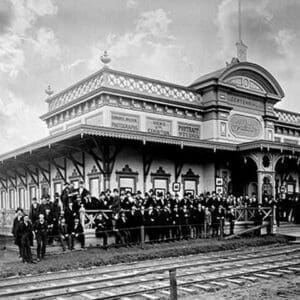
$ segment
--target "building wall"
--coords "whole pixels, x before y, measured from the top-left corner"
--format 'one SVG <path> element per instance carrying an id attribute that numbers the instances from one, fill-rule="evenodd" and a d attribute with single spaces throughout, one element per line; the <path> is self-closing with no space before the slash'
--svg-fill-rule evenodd
<path id="1" fill-rule="evenodd" d="M 175 163 L 171 160 L 167 152 L 156 153 L 146 180 L 146 186 L 144 186 L 143 173 L 143 162 L 141 152 L 134 147 L 130 146 L 125 146 L 121 152 L 117 156 L 110 180 L 110 189 L 119 188 L 119 181 L 117 173 L 122 172 L 127 165 L 133 173 L 137 173 L 136 184 L 134 192 L 139 191 L 144 192 L 153 189 L 153 174 L 156 175 L 161 170 L 168 175 L 168 185 L 166 191 L 173 193 L 173 184 L 175 181 Z M 8 185 L 8 190 L 0 189 L 0 209 L 15 209 L 20 206 L 28 210 L 33 196 L 41 199 L 43 187 L 45 189 L 48 185 L 41 174 L 39 174 L 39 186 L 35 184 L 29 175 L 27 175 L 27 186 L 23 186 L 18 179 L 16 190 L 10 182 Z M 181 173 L 177 181 L 181 185 L 181 189 L 177 193 L 183 196 L 184 178 L 182 175 L 195 174 L 196 189 L 198 194 L 204 192 L 215 190 L 215 166 L 213 162 L 209 162 L 201 163 L 198 157 L 194 157 L 194 162 L 187 163 L 183 165 Z M 99 184 L 98 192 L 104 190 L 104 179 L 93 159 L 87 154 L 85 154 L 85 181 L 87 189 L 91 189 L 90 182 L 91 178 L 97 179 Z M 60 193 L 63 187 L 64 181 L 59 175 L 55 167 L 51 165 L 51 184 L 49 188 L 49 193 L 52 199 L 55 192 Z M 75 168 L 71 161 L 67 159 L 66 166 L 67 182 L 75 182 L 75 187 L 81 179 Z M 64 158 L 56 159 L 57 164 L 64 165 Z M 82 158 L 81 153 L 76 153 L 72 155 L 79 160 Z M 46 165 L 42 161 L 41 165 Z M 99 197 L 94 194 L 93 196 Z"/>

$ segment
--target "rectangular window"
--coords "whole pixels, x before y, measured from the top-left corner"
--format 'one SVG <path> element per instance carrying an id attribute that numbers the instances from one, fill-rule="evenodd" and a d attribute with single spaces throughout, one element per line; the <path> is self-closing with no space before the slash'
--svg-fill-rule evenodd
<path id="1" fill-rule="evenodd" d="M 184 193 L 186 193 L 194 195 L 196 194 L 197 186 L 196 180 L 185 180 L 184 183 Z"/>
<path id="2" fill-rule="evenodd" d="M 135 179 L 132 177 L 120 177 L 120 181 L 119 186 L 120 186 L 120 190 L 131 191 L 131 192 L 135 192 Z"/>
<path id="3" fill-rule="evenodd" d="M 9 208 L 11 209 L 15 209 L 17 208 L 15 202 L 15 191 L 14 189 L 10 189 L 9 192 Z"/>
<path id="4" fill-rule="evenodd" d="M 49 185 L 47 184 L 43 184 L 41 187 L 41 192 L 42 196 L 49 196 Z"/>
<path id="5" fill-rule="evenodd" d="M 168 190 L 168 180 L 166 179 L 154 179 L 153 182 L 154 186 L 153 187 L 156 193 L 157 192 L 165 194 Z"/>
<path id="6" fill-rule="evenodd" d="M 6 208 L 6 193 L 3 189 L 1 192 L 1 204 L 0 209 L 2 209 Z"/>
<path id="7" fill-rule="evenodd" d="M 37 198 L 37 190 L 35 186 L 30 186 L 29 191 L 29 202 L 31 203 L 33 198 Z"/>
<path id="8" fill-rule="evenodd" d="M 100 192 L 100 181 L 99 177 L 93 177 L 95 178 L 90 178 L 89 181 L 89 190 L 91 194 L 91 196 L 97 197 L 98 199 Z"/>
<path id="9" fill-rule="evenodd" d="M 28 209 L 29 208 L 27 204 L 26 202 L 25 204 L 25 189 L 23 188 L 19 188 L 19 192 L 18 197 L 19 202 L 18 206 L 19 206 L 24 209 Z"/>
<path id="10" fill-rule="evenodd" d="M 62 183 L 61 182 L 57 182 L 55 183 L 54 184 L 54 193 L 59 193 L 57 194 L 61 195 L 62 189 Z"/>

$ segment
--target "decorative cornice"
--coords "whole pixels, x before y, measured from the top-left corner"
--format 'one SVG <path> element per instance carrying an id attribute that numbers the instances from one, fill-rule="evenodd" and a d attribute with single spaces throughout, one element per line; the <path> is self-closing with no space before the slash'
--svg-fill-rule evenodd
<path id="1" fill-rule="evenodd" d="M 62 108 L 66 108 L 71 104 L 79 100 L 83 100 L 93 95 L 102 88 L 110 88 L 112 89 L 130 93 L 153 97 L 166 100 L 171 100 L 179 103 L 194 104 L 199 104 L 201 101 L 201 96 L 193 90 L 186 87 L 153 79 L 127 73 L 113 70 L 106 68 L 104 68 L 94 74 L 57 94 L 47 98 L 46 102 L 49 104 L 49 113 L 54 112 Z M 48 114 L 45 114 L 42 119 L 46 118 Z"/>

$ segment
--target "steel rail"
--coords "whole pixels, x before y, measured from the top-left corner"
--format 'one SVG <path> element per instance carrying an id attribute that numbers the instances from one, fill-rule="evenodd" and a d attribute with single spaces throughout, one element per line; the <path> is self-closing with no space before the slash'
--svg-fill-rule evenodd
<path id="1" fill-rule="evenodd" d="M 30 294 L 38 292 L 63 289 L 71 287 L 80 286 L 87 284 L 101 283 L 109 281 L 114 281 L 131 278 L 144 276 L 154 274 L 164 273 L 170 270 L 170 268 L 164 268 L 151 271 L 129 274 L 118 276 L 113 277 L 90 280 L 83 281 L 79 282 L 74 282 L 61 285 L 45 287 L 39 287 L 31 289 L 17 290 L 7 292 L 3 293 L 0 293 L 0 297 L 6 297 L 18 295 Z M 275 256 L 282 256 L 293 253 L 292 251 L 287 253 L 268 255 L 259 256 L 251 258 L 235 259 L 231 261 L 222 262 L 231 264 L 240 261 L 252 259 L 258 259 L 267 258 Z M 223 263 L 219 261 L 214 262 L 209 262 L 204 264 L 191 264 L 184 266 L 173 266 L 172 268 L 182 269 L 185 268 L 187 269 L 200 267 L 209 265 L 213 265 Z M 72 294 L 77 294 L 82 293 L 87 291 L 85 287 L 84 289 L 78 291 L 70 292 L 70 291 L 57 294 L 49 296 L 43 295 L 42 298 L 37 297 L 33 299 L 45 299 L 52 298 L 55 296 L 62 296 Z M 140 284 L 140 282 L 132 282 L 128 283 L 122 283 L 114 285 L 107 286 L 94 288 L 96 290 L 101 290 L 110 288 L 117 288 L 130 285 Z M 214 271 L 206 270 L 199 273 L 199 271 L 192 273 L 178 275 L 177 277 L 184 277 L 205 274 L 216 272 L 219 272 L 220 270 Z M 275 261 L 277 262 L 284 262 L 300 258 L 299 254 L 297 257 L 293 256 L 287 259 L 286 257 L 280 260 Z M 246 267 L 244 266 L 230 266 L 222 269 L 222 271 L 225 271 Z M 248 267 L 252 267 L 270 263 L 268 260 L 264 262 L 259 262 Z M 157 278 L 153 278 L 143 282 L 143 283 L 157 281 Z M 160 281 L 169 279 L 169 277 L 159 279 Z M 92 291 L 94 290 L 89 288 L 88 291 Z M 256 270 L 256 272 L 260 272 L 260 270 Z M 295 252 L 299 252 L 295 250 Z"/>
<path id="2" fill-rule="evenodd" d="M 123 269 L 109 270 L 106 266 L 102 266 L 102 268 L 107 268 L 107 270 L 102 270 L 98 273 L 96 268 L 90 268 L 79 270 L 72 270 L 71 273 L 88 272 L 84 274 L 80 274 L 70 275 L 70 273 L 66 271 L 62 272 L 62 271 L 41 274 L 39 275 L 33 275 L 22 277 L 19 276 L 17 277 L 4 278 L 0 280 L 0 284 L 2 282 L 24 279 L 32 279 L 36 278 L 38 283 L 53 281 L 73 279 L 79 278 L 87 276 L 97 276 L 105 274 L 105 275 L 117 273 L 121 273 L 129 270 L 133 272 L 137 270 L 160 267 L 167 266 L 169 265 L 174 266 L 174 263 L 180 264 L 184 264 L 181 268 L 186 267 L 186 258 L 193 256 L 193 259 L 188 259 L 188 263 L 194 262 L 198 262 L 196 265 L 202 265 L 204 266 L 212 262 L 199 262 L 199 259 L 204 259 L 208 260 L 215 259 L 219 259 L 218 263 L 224 263 L 233 261 L 230 256 L 236 257 L 236 250 L 230 250 L 230 254 L 218 255 L 207 255 L 199 256 L 199 254 L 184 256 L 185 261 L 180 260 L 176 261 L 179 257 L 174 257 L 174 260 L 164 263 L 157 263 L 153 265 L 147 266 L 147 265 L 135 267 L 128 269 L 128 267 L 134 266 L 137 262 L 132 263 L 128 264 L 122 264 Z M 267 248 L 255 250 L 255 253 L 244 251 L 240 252 L 239 255 L 245 254 L 246 255 L 251 255 L 251 257 L 244 258 L 244 260 L 249 259 L 256 259 L 256 256 L 263 252 L 265 257 L 266 256 L 270 256 L 287 254 L 299 251 L 300 247 L 298 246 L 282 246 L 275 249 L 270 250 L 266 250 Z M 13 283 L 5 284 L 0 286 L 0 290 L 6 288 L 16 287 L 20 285 L 33 284 L 30 280 L 29 282 Z M 56 275 L 68 275 L 55 278 L 46 278 Z M 41 280 L 39 276 L 47 277 Z M 220 262 L 220 259 L 222 259 L 225 261 Z M 276 253 L 273 251 L 281 251 Z M 114 266 L 118 267 L 121 265 L 116 265 Z M 269 255 L 266 254 L 270 253 Z"/>

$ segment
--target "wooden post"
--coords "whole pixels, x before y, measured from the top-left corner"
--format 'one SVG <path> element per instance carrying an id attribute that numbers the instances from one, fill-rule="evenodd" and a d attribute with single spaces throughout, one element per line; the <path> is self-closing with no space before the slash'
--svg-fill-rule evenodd
<path id="1" fill-rule="evenodd" d="M 170 300 L 176 300 L 178 299 L 177 294 L 177 285 L 176 272 L 176 268 L 172 269 L 169 270 L 170 282 Z"/>
<path id="2" fill-rule="evenodd" d="M 275 217 L 274 219 L 275 211 L 275 207 L 274 207 L 271 212 L 270 217 L 270 222 L 269 227 L 270 225 L 269 229 L 270 227 L 270 234 L 274 234 L 274 221 Z"/>
<path id="3" fill-rule="evenodd" d="M 204 225 L 204 237 L 206 240 L 207 236 L 207 223 L 205 220 Z"/>
<path id="4" fill-rule="evenodd" d="M 85 208 L 82 206 L 79 210 L 79 216 L 80 222 L 82 226 L 84 231 L 85 231 Z"/>
<path id="5" fill-rule="evenodd" d="M 141 227 L 140 225 L 140 240 L 141 240 L 140 244 L 142 249 L 144 249 L 145 234 L 144 228 L 143 224 Z"/>

